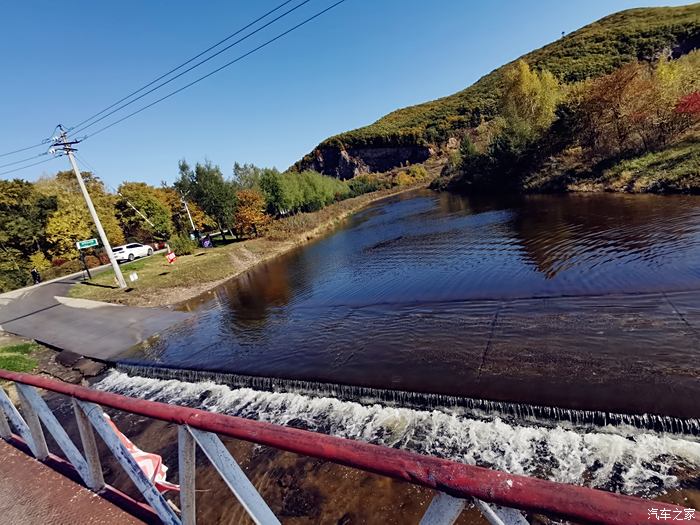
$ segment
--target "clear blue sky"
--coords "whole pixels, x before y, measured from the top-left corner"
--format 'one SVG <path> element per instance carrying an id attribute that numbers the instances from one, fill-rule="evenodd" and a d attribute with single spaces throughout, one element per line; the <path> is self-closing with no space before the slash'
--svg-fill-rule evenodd
<path id="1" fill-rule="evenodd" d="M 79 152 L 108 184 L 116 187 L 122 180 L 139 180 L 154 184 L 175 179 L 178 159 L 185 158 L 192 163 L 208 158 L 229 175 L 234 161 L 286 168 L 328 136 L 371 123 L 392 110 L 453 93 L 464 88 L 498 66 L 612 12 L 633 7 L 689 3 L 668 1 L 598 0 L 575 1 L 348 0 L 329 13 L 226 70 L 82 144 Z M 2 56 L 3 81 L 0 87 L 0 153 L 31 144 L 47 136 L 58 122 L 70 126 L 105 107 L 222 38 L 278 4 L 281 0 L 242 1 L 126 0 L 111 2 L 80 0 L 62 3 L 36 0 L 29 2 L 9 2 L 3 7 Z M 328 5 L 333 0 L 313 0 L 298 11 L 192 73 L 208 71 Z M 32 180 L 68 166 L 65 157 L 12 175 Z M 29 152 L 19 156 L 0 158 L 0 165 L 33 154 Z"/>

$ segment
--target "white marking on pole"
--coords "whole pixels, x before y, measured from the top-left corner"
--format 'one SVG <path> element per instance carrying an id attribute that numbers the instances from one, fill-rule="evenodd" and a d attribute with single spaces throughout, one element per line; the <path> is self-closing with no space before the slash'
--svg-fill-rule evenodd
<path id="1" fill-rule="evenodd" d="M 201 448 L 255 523 L 264 525 L 280 523 L 258 492 L 223 444 L 217 435 L 188 427 L 188 429 Z"/>

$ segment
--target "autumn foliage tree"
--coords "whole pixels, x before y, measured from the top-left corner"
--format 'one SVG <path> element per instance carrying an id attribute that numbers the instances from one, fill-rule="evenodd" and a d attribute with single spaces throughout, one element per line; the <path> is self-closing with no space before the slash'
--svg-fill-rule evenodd
<path id="1" fill-rule="evenodd" d="M 241 189 L 236 194 L 236 198 L 237 204 L 233 219 L 234 229 L 239 237 L 258 237 L 271 219 L 265 212 L 266 204 L 265 198 L 260 191 L 253 189 Z"/>

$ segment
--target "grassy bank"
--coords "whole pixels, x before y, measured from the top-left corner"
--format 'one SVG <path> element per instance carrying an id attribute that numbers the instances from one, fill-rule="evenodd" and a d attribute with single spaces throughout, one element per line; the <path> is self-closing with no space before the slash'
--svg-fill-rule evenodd
<path id="1" fill-rule="evenodd" d="M 30 342 L 21 342 L 23 343 L 11 344 L 0 346 L 0 369 L 16 372 L 31 372 L 37 367 L 37 360 L 33 355 L 41 349 L 36 343 Z"/>
<path id="2" fill-rule="evenodd" d="M 74 286 L 71 290 L 72 297 L 139 306 L 163 306 L 177 304 L 207 291 L 261 262 L 273 258 L 322 235 L 345 218 L 371 203 L 380 199 L 423 186 L 422 184 L 399 187 L 366 194 L 338 202 L 312 213 L 302 213 L 275 221 L 269 228 L 265 237 L 227 244 L 208 249 L 198 249 L 194 254 L 178 257 L 174 264 L 169 265 L 163 256 L 157 255 L 122 265 L 122 270 L 130 286 L 126 292 L 115 287 L 114 274 L 110 269 L 81 284 Z M 129 278 L 132 272 L 138 274 L 138 280 L 131 282 Z"/>

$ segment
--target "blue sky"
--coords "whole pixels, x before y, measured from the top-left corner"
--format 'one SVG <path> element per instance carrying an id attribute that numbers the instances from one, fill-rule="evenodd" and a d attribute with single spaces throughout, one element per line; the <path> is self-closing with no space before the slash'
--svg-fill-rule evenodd
<path id="1" fill-rule="evenodd" d="M 656 5 L 680 5 L 688 2 L 608 0 L 567 1 L 347 0 L 343 4 L 295 32 L 199 84 L 79 145 L 79 153 L 111 187 L 124 180 L 145 181 L 154 184 L 175 179 L 178 160 L 185 158 L 191 163 L 209 158 L 229 176 L 234 160 L 285 169 L 327 136 L 371 123 L 394 109 L 440 97 L 462 89 L 500 65 L 603 16 L 626 8 Z M 193 2 L 182 0 L 100 2 L 79 0 L 62 4 L 39 0 L 10 3 L 3 8 L 3 30 L 0 34 L 3 80 L 0 86 L 0 153 L 32 144 L 49 135 L 57 122 L 70 126 L 100 110 L 273 8 L 283 0 Z M 330 4 L 334 0 L 311 0 L 308 4 L 169 87 L 175 87 L 228 61 Z M 34 179 L 68 167 L 65 157 L 4 177 Z M 31 156 L 34 151 L 0 159 L 1 164 Z"/>

